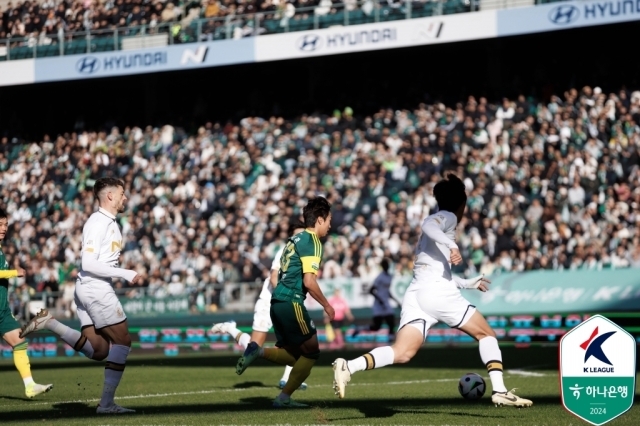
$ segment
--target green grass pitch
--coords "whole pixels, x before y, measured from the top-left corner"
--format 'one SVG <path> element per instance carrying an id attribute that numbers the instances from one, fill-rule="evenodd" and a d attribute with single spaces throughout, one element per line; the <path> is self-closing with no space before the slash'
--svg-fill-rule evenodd
<path id="1" fill-rule="evenodd" d="M 476 345 L 452 348 L 427 346 L 408 364 L 359 373 L 353 376 L 344 401 L 333 395 L 331 362 L 338 356 L 353 358 L 365 351 L 324 352 L 308 380 L 309 390 L 296 392 L 294 399 L 311 405 L 310 409 L 280 410 L 271 408 L 271 401 L 279 392 L 276 386 L 283 369 L 260 359 L 241 376 L 235 374 L 234 365 L 239 355 L 230 353 L 190 355 L 168 358 L 161 355 L 131 357 L 116 397 L 118 404 L 138 410 L 135 415 L 97 416 L 95 410 L 102 388 L 103 364 L 80 358 L 65 360 L 32 359 L 33 375 L 39 383 L 53 383 L 55 387 L 51 392 L 30 400 L 25 398 L 21 379 L 8 358 L 0 362 L 0 423 L 5 424 L 113 425 L 316 424 L 455 425 L 517 426 L 522 425 L 578 425 L 586 423 L 565 411 L 560 402 L 557 366 L 557 347 L 503 348 L 506 386 L 518 388 L 518 393 L 533 400 L 534 406 L 528 409 L 496 408 L 490 403 L 489 390 L 479 402 L 465 401 L 457 392 L 457 381 L 466 372 L 478 372 L 488 381 L 488 376 L 481 363 Z M 613 426 L 640 426 L 640 407 L 636 406 L 609 424 Z"/>

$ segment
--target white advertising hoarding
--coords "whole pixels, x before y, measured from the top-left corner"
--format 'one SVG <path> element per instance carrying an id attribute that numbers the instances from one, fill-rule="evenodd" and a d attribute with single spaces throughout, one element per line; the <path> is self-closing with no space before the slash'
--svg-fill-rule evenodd
<path id="1" fill-rule="evenodd" d="M 480 39 L 493 38 L 497 36 L 496 11 L 483 11 L 485 12 L 469 13 L 358 25 L 333 27 L 325 29 L 261 36 L 255 39 L 255 57 L 258 62 L 328 55 L 416 46 L 443 43 Z"/>

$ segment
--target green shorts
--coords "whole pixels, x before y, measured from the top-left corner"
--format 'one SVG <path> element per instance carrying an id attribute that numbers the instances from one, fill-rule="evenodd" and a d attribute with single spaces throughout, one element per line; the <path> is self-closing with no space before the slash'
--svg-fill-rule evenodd
<path id="1" fill-rule="evenodd" d="M 4 307 L 6 308 L 0 310 L 0 337 L 4 336 L 7 333 L 12 331 L 16 329 L 20 329 L 21 327 L 20 325 L 13 315 L 8 307 Z"/>
<path id="2" fill-rule="evenodd" d="M 317 333 L 315 326 L 308 313 L 304 305 L 295 302 L 272 299 L 271 303 L 270 314 L 277 340 L 276 347 L 294 346 L 298 347 Z"/>

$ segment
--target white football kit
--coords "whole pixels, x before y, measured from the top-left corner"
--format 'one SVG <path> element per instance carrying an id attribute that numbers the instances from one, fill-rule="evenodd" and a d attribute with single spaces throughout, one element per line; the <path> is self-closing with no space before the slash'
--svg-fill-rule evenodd
<path id="1" fill-rule="evenodd" d="M 461 327 L 468 321 L 476 310 L 475 306 L 470 304 L 461 294 L 460 289 L 466 287 L 468 281 L 452 275 L 450 263 L 450 250 L 458 248 L 454 241 L 457 218 L 452 212 L 442 211 L 426 217 L 422 225 L 422 234 L 416 247 L 416 254 L 412 281 L 403 298 L 400 324 L 399 329 L 407 325 L 413 326 L 423 333 L 425 340 L 430 328 L 439 322 L 443 322 L 452 327 Z"/>
<path id="2" fill-rule="evenodd" d="M 119 268 L 118 263 L 123 244 L 121 232 L 115 217 L 101 207 L 97 212 L 93 213 L 83 227 L 82 256 L 82 267 L 76 282 L 75 293 L 75 300 L 77 307 L 77 314 L 82 327 L 93 325 L 98 329 L 124 322 L 126 318 L 123 308 L 112 286 L 112 278 L 118 278 L 130 281 L 138 274 L 134 271 Z"/>
<path id="3" fill-rule="evenodd" d="M 260 294 L 254 309 L 254 318 L 252 328 L 254 331 L 265 332 L 269 332 L 272 326 L 272 323 L 270 315 L 270 303 L 273 290 L 273 287 L 270 280 L 270 274 L 265 280 Z M 280 260 L 285 246 L 283 245 L 277 252 L 273 260 L 270 271 L 278 271 L 280 268 Z"/>

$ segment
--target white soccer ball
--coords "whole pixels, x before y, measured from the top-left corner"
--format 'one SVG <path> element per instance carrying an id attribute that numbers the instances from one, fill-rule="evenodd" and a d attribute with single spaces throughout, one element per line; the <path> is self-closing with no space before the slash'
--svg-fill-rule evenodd
<path id="1" fill-rule="evenodd" d="M 486 384 L 483 378 L 479 375 L 475 373 L 467 373 L 461 378 L 459 382 L 458 389 L 461 395 L 466 399 L 471 400 L 475 400 L 479 399 L 484 395 L 486 388 Z"/>

